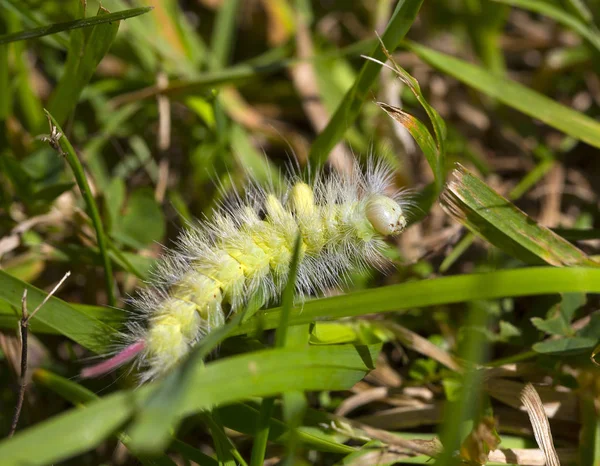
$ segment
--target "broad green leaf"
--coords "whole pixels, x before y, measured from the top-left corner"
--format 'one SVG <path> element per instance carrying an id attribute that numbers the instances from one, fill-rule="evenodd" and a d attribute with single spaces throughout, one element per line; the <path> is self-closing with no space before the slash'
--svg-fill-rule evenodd
<path id="1" fill-rule="evenodd" d="M 119 309 L 109 307 L 75 304 L 68 304 L 64 303 L 70 311 L 74 310 L 84 315 L 93 319 L 100 325 L 106 324 L 114 331 L 120 328 L 126 318 L 126 311 Z M 11 329 L 17 329 L 20 316 L 20 308 L 4 300 L 0 292 L 0 328 Z M 53 327 L 45 324 L 40 320 L 34 318 L 29 325 L 30 330 L 34 333 L 53 334 L 61 334 L 60 327 Z M 103 338 L 107 344 L 111 336 L 107 335 Z M 11 272 L 9 275 L 12 279 L 16 279 Z M 46 312 L 53 313 L 53 307 Z M 23 282 L 23 286 L 30 286 Z M 104 342 L 100 347 L 105 347 Z"/>
<path id="2" fill-rule="evenodd" d="M 418 44 L 411 42 L 407 44 L 408 48 L 433 67 L 494 98 L 503 103 L 545 123 L 575 138 L 583 141 L 595 147 L 600 148 L 600 123 L 582 113 L 567 107 L 512 80 L 497 76 L 478 66 Z"/>
<path id="3" fill-rule="evenodd" d="M 136 249 L 142 249 L 152 243 L 162 240 L 165 232 L 165 219 L 161 208 L 154 198 L 154 194 L 152 190 L 148 188 L 142 188 L 133 192 L 129 200 L 123 213 L 114 225 L 112 231 L 112 237 Z"/>
<path id="4" fill-rule="evenodd" d="M 122 178 L 114 177 L 104 191 L 104 208 L 106 213 L 105 217 L 109 219 L 107 230 L 112 232 L 112 231 L 119 222 L 121 218 L 121 210 L 125 201 L 126 193 L 125 181 Z"/>
<path id="5" fill-rule="evenodd" d="M 357 347 L 349 345 L 322 347 L 311 347 L 304 349 L 275 349 L 246 354 L 207 364 L 198 364 L 187 367 L 194 383 L 186 393 L 184 401 L 178 408 L 177 417 L 181 418 L 194 413 L 253 397 L 269 396 L 292 390 L 348 390 L 371 369 L 380 347 Z M 158 384 L 151 384 L 132 391 L 121 391 L 86 405 L 84 409 L 73 409 L 18 433 L 12 438 L 0 442 L 0 465 L 26 464 L 31 465 L 43 465 L 62 460 L 93 448 L 126 423 Z M 66 435 L 70 441 L 64 442 Z"/>
<path id="6" fill-rule="evenodd" d="M 316 322 L 314 326 L 312 327 L 310 340 L 312 344 L 335 344 L 355 342 L 358 338 L 356 330 L 353 326 L 342 322 Z"/>
<path id="7" fill-rule="evenodd" d="M 566 338 L 553 339 L 534 344 L 532 348 L 535 351 L 539 353 L 561 355 L 584 353 L 592 351 L 598 342 L 599 338 L 573 337 L 564 337 Z"/>
<path id="8" fill-rule="evenodd" d="M 332 148 L 341 140 L 349 126 L 355 121 L 364 102 L 369 96 L 370 89 L 379 74 L 382 65 L 367 60 L 363 65 L 353 86 L 346 94 L 326 127 L 317 137 L 313 143 L 310 151 L 309 158 L 312 162 L 312 168 L 317 169 L 325 162 Z M 397 5 L 387 26 L 381 38 L 384 47 L 394 51 L 411 26 L 422 4 L 422 0 L 400 0 Z M 381 61 L 385 59 L 385 55 L 379 44 L 369 55 L 373 59 Z"/>
<path id="9" fill-rule="evenodd" d="M 540 330 L 550 335 L 573 336 L 574 331 L 571 327 L 571 322 L 577 310 L 586 303 L 586 296 L 583 294 L 569 294 L 563 295 L 561 302 L 550 311 L 553 315 L 546 319 L 543 319 L 535 317 L 531 319 L 534 326 Z"/>
<path id="10" fill-rule="evenodd" d="M 600 52 L 600 32 L 584 23 L 584 22 L 568 13 L 565 9 L 548 1 L 532 0 L 492 0 L 496 2 L 514 6 L 546 16 L 554 20 L 577 33 L 587 40 Z"/>
<path id="11" fill-rule="evenodd" d="M 119 26 L 119 22 L 115 20 L 97 24 L 90 28 L 74 30 L 71 34 L 71 39 L 66 64 L 61 78 L 48 101 L 47 108 L 61 126 L 64 122 L 74 109 L 84 88 L 90 80 L 98 64 L 108 51 L 117 33 Z M 96 17 L 101 17 L 109 13 L 101 6 Z"/>
<path id="12" fill-rule="evenodd" d="M 538 224 L 508 200 L 498 194 L 462 166 L 458 166 L 453 172 L 446 189 L 441 197 L 442 206 L 446 212 L 473 232 L 502 250 L 528 263 L 537 264 L 544 262 L 557 266 L 571 266 L 576 265 L 599 266 L 576 247 L 550 230 Z"/>
<path id="13" fill-rule="evenodd" d="M 68 337 L 74 341 L 91 350 L 98 353 L 105 352 L 111 336 L 115 334 L 116 330 L 105 323 L 84 313 L 79 311 L 57 298 L 52 297 L 32 319 L 32 328 L 34 332 L 38 323 Z M 4 271 L 0 270 L 0 299 L 12 307 L 14 314 L 14 322 L 20 318 L 21 306 L 21 300 L 25 287 L 28 291 L 28 307 L 31 311 L 43 300 L 46 294 L 40 290 L 9 275 Z M 16 324 L 11 325 L 16 329 Z M 6 308 L 0 305 L 0 309 Z"/>
<path id="14" fill-rule="evenodd" d="M 80 385 L 70 380 L 43 369 L 36 369 L 33 374 L 33 378 L 34 382 L 55 392 L 76 406 L 83 406 L 87 404 L 100 399 L 95 393 Z M 164 454 L 151 458 L 138 457 L 144 466 L 153 466 L 174 466 L 175 464 L 171 459 Z M 128 447 L 129 439 L 124 434 L 118 433 L 117 435 L 123 444 Z"/>
<path id="15" fill-rule="evenodd" d="M 44 36 L 57 33 L 63 31 L 92 27 L 109 23 L 116 23 L 121 20 L 137 16 L 151 11 L 153 7 L 141 7 L 117 12 L 91 18 L 83 18 L 78 20 L 59 23 L 9 34 L 0 35 L 0 45 L 15 41 L 25 40 Z"/>

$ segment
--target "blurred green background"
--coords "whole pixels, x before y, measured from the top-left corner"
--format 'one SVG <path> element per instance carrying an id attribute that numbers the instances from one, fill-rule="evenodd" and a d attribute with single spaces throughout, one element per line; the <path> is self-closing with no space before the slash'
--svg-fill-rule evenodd
<path id="1" fill-rule="evenodd" d="M 597 370 L 589 359 L 600 337 L 595 256 L 600 245 L 599 189 L 600 185 L 600 2 L 596 0 L 433 0 L 427 1 L 155 0 L 86 2 L 0 0 L 0 326 L 0 434 L 8 433 L 17 394 L 20 353 L 15 331 L 24 281 L 48 292 L 68 270 L 73 274 L 56 295 L 73 306 L 53 301 L 46 320 L 33 320 L 30 334 L 28 387 L 19 429 L 50 422 L 76 402 L 88 402 L 73 380 L 92 351 L 104 349 L 91 338 L 100 328 L 108 337 L 126 317 L 127 298 L 150 277 L 152 265 L 181 230 L 212 212 L 234 189 L 243 190 L 250 172 L 261 184 L 276 180 L 289 164 L 344 172 L 356 160 L 385 159 L 396 169 L 395 185 L 412 190 L 417 205 L 409 229 L 389 246 L 390 270 L 354 275 L 351 291 L 384 287 L 336 301 L 316 300 L 292 316 L 292 323 L 347 316 L 342 322 L 298 327 L 314 350 L 343 343 L 384 343 L 375 371 L 354 385 L 371 367 L 352 366 L 357 372 L 340 385 L 317 382 L 297 387 L 292 378 L 272 416 L 295 428 L 263 451 L 264 464 L 388 464 L 429 461 L 427 457 L 384 446 L 385 435 L 322 427 L 332 412 L 412 440 L 440 432 L 448 449 L 439 464 L 453 461 L 450 450 L 466 461 L 485 463 L 492 442 L 476 428 L 493 416 L 504 447 L 536 449 L 529 420 L 519 410 L 519 391 L 526 382 L 541 384 L 542 401 L 560 403 L 550 422 L 564 463 L 597 464 L 600 459 Z M 65 460 L 65 464 L 242 464 L 258 451 L 258 394 L 250 390 L 217 410 L 194 408 L 165 455 L 150 460 L 144 450 L 155 436 L 132 428 L 133 454 L 112 436 L 133 414 L 69 448 L 41 446 L 31 465 Z M 227 339 L 218 354 L 223 357 L 271 346 L 270 333 Z M 84 384 L 96 393 L 123 395 L 134 382 L 130 374 L 119 374 Z M 421 89 L 360 55 L 385 59 L 377 34 L 402 68 L 418 81 Z M 402 110 L 424 122 L 416 137 L 378 106 L 377 101 Z M 0 442 L 0 452 L 21 455 L 43 435 L 32 433 L 20 443 Z M 52 142 L 45 108 L 61 128 L 61 138 Z M 438 135 L 433 107 L 445 122 L 446 138 Z M 450 400 L 458 415 L 442 415 L 444 400 Z M 83 17 L 94 20 L 115 13 L 110 22 L 80 23 Z M 462 368 L 486 363 L 484 376 Z M 72 423 L 53 430 L 68 437 L 76 421 Z M 74 308 L 82 319 L 63 324 Z M 483 284 L 476 279 L 478 271 L 493 274 Z M 452 172 L 457 161 L 471 172 Z M 529 268 L 541 264 L 577 269 Z M 438 198 L 447 178 L 448 184 L 440 206 Z M 429 150 L 418 137 L 431 139 Z M 305 415 L 290 416 L 293 406 Z M 278 327 L 274 317 L 265 327 Z M 59 30 L 36 30 L 50 25 Z"/>

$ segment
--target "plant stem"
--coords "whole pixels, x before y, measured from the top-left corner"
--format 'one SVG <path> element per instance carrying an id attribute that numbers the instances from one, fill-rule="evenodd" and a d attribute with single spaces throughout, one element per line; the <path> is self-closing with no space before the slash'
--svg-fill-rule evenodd
<path id="1" fill-rule="evenodd" d="M 113 286 L 113 280 L 112 267 L 108 252 L 107 240 L 97 206 L 84 172 L 82 165 L 77 156 L 73 147 L 64 134 L 59 124 L 49 112 L 45 110 L 50 126 L 50 135 L 47 139 L 51 147 L 63 155 L 71 168 L 82 195 L 86 203 L 89 214 L 96 232 L 98 245 L 103 263 L 108 305 L 112 307 L 116 306 L 116 301 Z"/>

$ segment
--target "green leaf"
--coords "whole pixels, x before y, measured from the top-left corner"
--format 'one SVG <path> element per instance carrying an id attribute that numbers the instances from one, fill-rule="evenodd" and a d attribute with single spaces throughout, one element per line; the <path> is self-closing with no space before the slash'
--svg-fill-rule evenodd
<path id="1" fill-rule="evenodd" d="M 427 101 L 422 92 L 418 81 L 405 70 L 395 62 L 393 58 L 385 48 L 384 51 L 385 55 L 392 64 L 392 69 L 403 83 L 408 87 L 424 110 L 426 111 L 434 131 L 438 159 L 436 164 L 430 163 L 435 176 L 442 179 L 443 158 L 446 152 L 445 146 L 445 142 L 447 135 L 447 131 L 445 123 L 437 111 Z"/>
<path id="2" fill-rule="evenodd" d="M 127 245 L 137 249 L 143 249 L 153 242 L 161 241 L 165 233 L 165 220 L 161 208 L 155 199 L 152 189 L 148 188 L 142 188 L 133 192 L 128 202 L 124 212 L 113 228 L 113 237 Z"/>
<path id="3" fill-rule="evenodd" d="M 36 369 L 33 374 L 33 379 L 36 383 L 49 389 L 55 392 L 73 404 L 80 406 L 90 403 L 99 399 L 95 393 L 80 385 L 70 380 L 43 369 Z M 138 457 L 143 465 L 164 465 L 173 466 L 176 464 L 165 455 L 160 455 L 153 458 Z M 128 446 L 129 439 L 124 434 L 117 434 L 118 437 L 125 446 Z"/>
<path id="4" fill-rule="evenodd" d="M 125 201 L 126 191 L 125 183 L 123 179 L 116 177 L 114 177 L 104 191 L 104 195 L 106 216 L 109 220 L 109 226 L 108 230 L 111 231 L 115 228 L 113 227 L 118 224 L 121 218 L 121 210 Z"/>
<path id="5" fill-rule="evenodd" d="M 411 42 L 406 45 L 423 60 L 435 68 L 492 97 L 503 103 L 593 146 L 600 148 L 600 123 L 581 113 L 565 106 L 514 81 L 494 75 L 483 68 L 415 43 Z"/>
<path id="6" fill-rule="evenodd" d="M 502 250 L 527 263 L 538 264 L 542 261 L 555 266 L 576 265 L 599 266 L 576 247 L 550 230 L 538 224 L 509 201 L 495 192 L 461 165 L 457 165 L 441 198 L 442 206 L 446 212 L 473 232 Z"/>
<path id="7" fill-rule="evenodd" d="M 46 204 L 50 204 L 63 193 L 71 189 L 76 184 L 71 182 L 65 183 L 59 183 L 47 186 L 34 192 L 31 197 L 31 200 L 36 201 L 42 201 Z"/>
<path id="8" fill-rule="evenodd" d="M 582 328 L 576 332 L 576 336 L 587 338 L 595 338 L 600 340 L 600 314 L 596 312 L 591 314 L 589 322 Z"/>
<path id="9" fill-rule="evenodd" d="M 306 324 L 321 319 L 333 319 L 366 315 L 371 313 L 386 312 L 487 299 L 565 293 L 600 293 L 600 270 L 582 267 L 565 268 L 543 267 L 531 267 L 520 269 L 437 278 L 410 282 L 332 297 L 310 300 L 293 310 L 290 317 L 290 325 Z M 244 334 L 266 329 L 276 328 L 280 321 L 280 309 L 273 308 L 258 312 L 253 317 L 229 330 L 227 336 Z M 44 308 L 45 317 L 55 323 L 52 327 L 56 333 L 64 333 L 60 324 L 77 319 L 77 314 L 71 306 L 65 304 L 60 313 L 53 305 Z M 5 292 L 9 289 L 0 281 L 0 298 L 19 310 L 23 286 L 27 285 L 0 271 L 0 278 L 5 277 L 15 282 L 5 285 L 17 288 L 17 292 Z M 111 331 L 101 324 L 100 331 L 97 325 L 83 325 L 74 333 L 67 335 L 76 341 L 87 341 L 103 334 L 104 340 Z M 2 318 L 0 324 L 15 328 L 16 316 L 12 319 Z M 95 315 L 100 319 L 106 310 L 101 307 L 86 306 L 90 309 L 97 309 Z M 106 349 L 101 345 L 95 345 L 97 353 Z M 111 312 L 107 320 L 115 318 Z M 38 317 L 33 318 L 34 326 Z"/>
<path id="10" fill-rule="evenodd" d="M 137 16 L 151 11 L 154 7 L 141 7 L 117 12 L 91 18 L 83 18 L 78 20 L 59 23 L 9 34 L 0 35 L 0 45 L 11 42 L 35 38 L 57 33 L 63 31 L 92 27 L 113 23 L 129 18 Z"/>
<path id="11" fill-rule="evenodd" d="M 534 344 L 532 348 L 536 352 L 545 354 L 564 355 L 583 353 L 592 351 L 598 342 L 598 338 L 574 337 L 569 337 L 552 340 L 549 340 Z"/>
<path id="12" fill-rule="evenodd" d="M 534 326 L 540 330 L 550 335 L 569 336 L 573 336 L 574 331 L 571 327 L 571 322 L 577 309 L 583 306 L 586 302 L 586 298 L 585 294 L 571 293 L 563 295 L 561 302 L 555 306 L 550 312 L 554 315 L 546 319 L 537 318 L 537 317 L 531 319 Z"/>
<path id="13" fill-rule="evenodd" d="M 356 119 L 364 102 L 369 96 L 370 89 L 379 74 L 382 66 L 372 61 L 365 61 L 354 84 L 346 94 L 325 129 L 320 133 L 312 144 L 309 156 L 313 169 L 318 169 L 326 160 L 334 146 L 341 140 L 347 129 Z M 394 50 L 411 27 L 422 4 L 422 0 L 400 0 L 381 38 L 384 47 L 390 50 Z M 369 55 L 373 59 L 380 61 L 385 60 L 385 55 L 379 43 Z"/>
<path id="14" fill-rule="evenodd" d="M 109 342 L 109 338 L 116 333 L 115 329 L 97 319 L 79 311 L 57 298 L 53 297 L 35 314 L 32 320 L 32 330 L 36 331 L 34 326 L 38 323 L 68 337 L 74 341 L 89 349 L 98 353 L 106 352 Z M 13 277 L 0 269 L 0 299 L 12 306 L 16 320 L 20 318 L 21 300 L 24 289 L 28 289 L 28 308 L 33 309 L 43 300 L 46 294 L 38 289 Z"/>
<path id="15" fill-rule="evenodd" d="M 266 350 L 230 358 L 205 365 L 199 364 L 188 367 L 193 383 L 185 393 L 184 402 L 177 406 L 176 417 L 180 419 L 191 414 L 252 397 L 270 396 L 292 390 L 345 390 L 350 388 L 372 368 L 380 346 L 364 347 L 341 345 L 337 346 Z M 0 465 L 27 464 L 33 466 L 57 462 L 95 447 L 127 422 L 158 384 L 154 383 L 133 391 L 121 391 L 89 404 L 83 409 L 73 409 L 18 433 L 12 438 L 0 441 Z M 153 450 L 161 451 L 161 445 L 155 445 Z M 69 442 L 64 441 L 67 435 Z"/>
<path id="16" fill-rule="evenodd" d="M 90 28 L 74 30 L 71 34 L 71 38 L 67 60 L 62 77 L 48 100 L 47 108 L 61 126 L 74 109 L 84 88 L 90 80 L 98 64 L 108 51 L 117 33 L 120 23 L 114 19 L 109 22 L 102 22 L 95 25 Z M 97 14 L 97 18 L 108 14 L 104 8 L 100 7 Z"/>
<path id="17" fill-rule="evenodd" d="M 581 267 L 565 268 L 543 267 L 530 267 L 520 269 L 470 274 L 416 281 L 357 292 L 339 296 L 311 300 L 294 309 L 290 317 L 290 324 L 302 324 L 321 319 L 335 319 L 384 312 L 393 312 L 399 310 L 495 298 L 576 292 L 589 293 L 600 293 L 600 269 Z M 236 328 L 233 334 L 243 334 L 277 327 L 281 311 L 275 308 L 258 312 L 253 318 Z"/>
<path id="18" fill-rule="evenodd" d="M 401 109 L 384 103 L 377 103 L 392 119 L 404 126 L 415 140 L 423 152 L 434 174 L 436 182 L 436 189 L 439 194 L 443 185 L 443 177 L 439 151 L 435 141 L 425 124 L 415 117 L 405 112 Z"/>
<path id="19" fill-rule="evenodd" d="M 350 324 L 342 322 L 316 322 L 312 327 L 310 339 L 311 344 L 335 344 L 355 342 L 358 338 L 355 328 Z"/>

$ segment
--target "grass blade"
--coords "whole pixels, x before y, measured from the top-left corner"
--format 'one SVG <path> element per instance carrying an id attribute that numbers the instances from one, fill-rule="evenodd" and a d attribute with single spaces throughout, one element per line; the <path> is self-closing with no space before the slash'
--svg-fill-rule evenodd
<path id="1" fill-rule="evenodd" d="M 563 268 L 545 267 L 530 267 L 519 269 L 445 277 L 411 282 L 337 296 L 306 301 L 302 308 L 294 308 L 290 316 L 290 325 L 306 324 L 321 319 L 333 319 L 359 316 L 375 313 L 472 301 L 476 300 L 575 292 L 590 293 L 600 293 L 600 270 L 584 267 Z M 105 342 L 106 335 L 114 331 L 96 319 L 91 319 L 94 325 L 81 325 L 67 332 L 63 332 L 62 323 L 77 320 L 79 312 L 55 297 L 49 303 L 57 301 L 65 305 L 60 309 L 46 304 L 43 313 L 34 317 L 32 324 L 38 321 L 46 323 L 58 333 L 62 333 L 96 352 L 102 352 L 106 347 L 93 341 L 100 335 Z M 273 308 L 262 311 L 235 328 L 228 328 L 226 335 L 210 344 L 211 349 L 226 336 L 251 333 L 260 330 L 278 328 L 281 309 Z M 23 287 L 34 288 L 0 271 L 0 297 L 15 308 L 19 308 Z M 0 323 L 14 328 L 17 321 L 16 315 L 14 320 L 2 319 Z M 103 315 L 103 308 L 89 306 L 88 309 L 97 309 L 98 318 Z"/>
<path id="2" fill-rule="evenodd" d="M 461 165 L 454 171 L 445 191 L 442 195 L 442 206 L 447 213 L 463 224 L 470 230 L 506 252 L 526 262 L 536 264 L 543 262 L 557 266 L 570 266 L 577 265 L 598 266 L 587 255 L 563 238 L 537 223 L 509 201 L 495 192 Z"/>
<path id="3" fill-rule="evenodd" d="M 83 406 L 87 404 L 100 399 L 95 393 L 80 385 L 72 381 L 43 369 L 37 369 L 33 375 L 33 379 L 36 383 L 45 387 L 53 391 L 76 406 Z M 167 465 L 174 466 L 175 464 L 169 457 L 163 454 L 153 458 L 137 457 L 145 465 Z M 128 446 L 128 438 L 124 435 L 120 433 L 116 434 L 124 445 Z"/>
<path id="4" fill-rule="evenodd" d="M 302 309 L 295 307 L 290 317 L 290 325 L 309 323 L 315 320 L 360 316 L 368 314 L 471 301 L 483 299 L 576 292 L 591 293 L 600 293 L 600 270 L 586 267 L 561 268 L 547 267 L 530 267 L 525 268 L 438 278 L 400 284 L 338 296 L 319 299 L 305 302 Z M 274 308 L 261 312 L 235 330 L 234 334 L 245 334 L 261 329 L 269 329 L 276 328 L 280 320 L 280 309 Z"/>
<path id="5" fill-rule="evenodd" d="M 365 346 L 339 345 L 326 347 L 311 347 L 304 349 L 280 349 L 268 350 L 237 356 L 202 366 L 193 367 L 192 382 L 185 393 L 184 402 L 176 407 L 176 417 L 180 419 L 191 414 L 252 397 L 262 397 L 293 390 L 348 390 L 371 369 L 381 345 Z M 19 433 L 10 439 L 0 442 L 0 465 L 26 464 L 31 465 L 44 465 L 61 460 L 93 448 L 121 427 L 147 399 L 158 384 L 151 384 L 134 391 L 121 391 L 89 404 L 85 409 L 74 409 Z M 161 445 L 152 445 L 152 450 L 160 450 Z M 68 434 L 69 442 L 63 441 Z M 35 450 L 29 447 L 36 444 Z"/>
<path id="6" fill-rule="evenodd" d="M 65 69 L 63 75 L 49 99 L 47 107 L 50 112 L 60 124 L 64 124 L 66 120 L 77 104 L 81 93 L 90 80 L 101 59 L 106 55 L 116 36 L 120 23 L 115 21 L 101 23 L 85 30 L 75 30 L 72 34 Z M 101 7 L 98 11 L 97 17 L 108 16 L 107 10 Z M 82 7 L 82 16 L 86 7 Z"/>
<path id="7" fill-rule="evenodd" d="M 32 317 L 32 328 L 35 332 L 36 324 L 41 324 L 54 330 L 59 333 L 64 335 L 83 346 L 98 353 L 106 351 L 108 341 L 106 337 L 115 333 L 115 329 L 97 319 L 77 310 L 58 298 L 52 296 L 41 310 Z M 46 297 L 46 293 L 0 270 L 0 299 L 13 307 L 15 322 L 20 318 L 20 303 L 25 287 L 28 291 L 28 304 L 31 308 L 35 308 Z M 15 329 L 15 323 L 10 326 Z"/>
<path id="8" fill-rule="evenodd" d="M 0 35 L 0 45 L 11 42 L 30 39 L 58 33 L 64 31 L 101 25 L 116 22 L 143 14 L 151 11 L 154 7 L 141 7 L 117 12 L 90 18 L 84 18 L 77 20 L 59 23 L 9 34 Z"/>
<path id="9" fill-rule="evenodd" d="M 354 84 L 346 94 L 326 127 L 317 137 L 313 143 L 310 151 L 309 158 L 312 162 L 311 169 L 318 169 L 326 160 L 333 147 L 341 140 L 348 127 L 354 122 L 358 115 L 363 102 L 367 99 L 369 91 L 379 73 L 382 66 L 372 61 L 365 61 Z M 381 38 L 384 47 L 389 50 L 395 50 L 402 39 L 408 31 L 414 21 L 421 6 L 423 0 L 400 0 Z M 385 55 L 379 43 L 369 56 L 380 61 L 385 60 Z"/>
<path id="10" fill-rule="evenodd" d="M 494 98 L 503 103 L 545 123 L 573 137 L 600 149 L 600 123 L 582 113 L 567 107 L 514 81 L 497 76 L 478 66 L 418 44 L 410 42 L 408 48 L 433 67 Z"/>
<path id="11" fill-rule="evenodd" d="M 297 236 L 295 243 L 294 250 L 287 283 L 283 295 L 282 311 L 279 325 L 277 330 L 275 346 L 283 349 L 286 345 L 290 314 L 293 304 L 295 285 L 300 253 L 301 237 Z M 271 418 L 275 399 L 271 397 L 263 399 L 260 410 L 251 456 L 250 466 L 259 466 L 264 464 L 266 450 L 270 431 Z"/>

